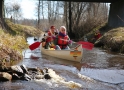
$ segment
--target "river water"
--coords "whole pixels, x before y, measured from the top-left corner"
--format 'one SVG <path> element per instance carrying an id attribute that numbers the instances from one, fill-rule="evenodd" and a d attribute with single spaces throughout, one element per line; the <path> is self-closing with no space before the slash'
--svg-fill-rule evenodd
<path id="1" fill-rule="evenodd" d="M 38 48 L 32 51 L 28 49 L 24 50 L 23 55 L 24 55 L 24 59 L 15 64 L 19 65 L 23 64 L 26 65 L 28 67 L 38 67 L 42 69 L 43 68 L 49 68 L 53 77 L 53 79 L 49 80 L 42 79 L 42 80 L 22 81 L 21 80 L 4 82 L 0 82 L 0 90 L 124 90 L 124 56 L 123 54 L 111 53 L 106 51 L 99 48 L 93 48 L 93 50 L 88 50 L 84 49 L 82 62 L 81 63 L 64 60 L 52 57 L 45 55 L 41 55 L 40 49 Z M 33 37 L 29 37 L 27 40 L 29 44 L 29 45 L 33 43 L 34 43 Z"/>

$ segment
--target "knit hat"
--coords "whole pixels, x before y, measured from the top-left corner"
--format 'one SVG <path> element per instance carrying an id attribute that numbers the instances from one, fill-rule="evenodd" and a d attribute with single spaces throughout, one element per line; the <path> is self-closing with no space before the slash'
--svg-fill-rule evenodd
<path id="1" fill-rule="evenodd" d="M 65 31 L 65 35 L 66 33 L 66 27 L 65 26 L 61 26 L 60 29 L 60 33 L 62 30 L 63 28 Z"/>
<path id="2" fill-rule="evenodd" d="M 49 27 L 52 29 L 56 27 L 54 26 Z"/>
<path id="3" fill-rule="evenodd" d="M 61 26 L 60 29 L 61 31 L 62 28 L 65 29 L 66 32 L 66 27 L 65 26 Z"/>

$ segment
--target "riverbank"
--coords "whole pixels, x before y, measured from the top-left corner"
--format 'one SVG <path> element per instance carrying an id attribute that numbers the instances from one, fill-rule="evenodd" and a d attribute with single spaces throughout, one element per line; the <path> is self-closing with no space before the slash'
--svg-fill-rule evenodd
<path id="1" fill-rule="evenodd" d="M 6 22 L 9 28 L 7 29 L 9 30 L 3 30 L 1 26 L 0 29 L 0 50 L 1 48 L 0 53 L 0 63 L 1 65 L 5 65 L 5 62 L 11 62 L 17 60 L 22 60 L 23 58 L 22 51 L 27 48 L 28 48 L 29 44 L 28 46 L 26 38 L 29 36 L 39 36 L 37 35 L 41 33 L 41 31 L 36 29 L 36 28 L 29 26 L 21 25 L 12 23 L 11 21 L 7 20 L 6 21 Z"/>
<path id="2" fill-rule="evenodd" d="M 99 47 L 103 49 L 105 49 L 112 52 L 121 53 L 123 54 L 124 52 L 124 27 L 112 28 L 107 26 L 107 24 L 102 24 L 104 25 L 99 26 L 87 34 L 86 37 L 88 41 L 94 43 L 95 48 L 96 47 Z M 94 38 L 95 32 L 98 32 L 96 31 L 100 31 L 100 32 L 102 36 L 100 38 L 95 41 L 91 40 Z M 83 40 L 83 38 L 80 39 Z"/>
<path id="3" fill-rule="evenodd" d="M 110 51 L 120 53 L 124 53 L 124 27 L 119 27 L 117 28 L 111 29 L 107 32 L 104 33 L 102 37 L 95 42 L 95 46 L 98 47 L 96 46 L 101 47 L 103 47 L 101 48 L 106 49 Z"/>

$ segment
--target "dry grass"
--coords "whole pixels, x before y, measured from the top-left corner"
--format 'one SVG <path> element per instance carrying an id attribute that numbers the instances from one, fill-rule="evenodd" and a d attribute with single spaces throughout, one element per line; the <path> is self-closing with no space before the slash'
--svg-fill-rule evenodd
<path id="1" fill-rule="evenodd" d="M 25 36 L 36 36 L 41 35 L 39 34 L 43 32 L 41 31 L 36 29 L 36 28 L 29 26 L 22 25 L 16 24 L 13 23 L 8 20 L 6 20 L 6 22 L 9 27 L 8 32 L 5 33 L 4 30 L 0 29 L 0 39 L 1 37 L 0 42 L 0 61 L 5 61 L 18 60 L 22 60 L 22 56 L 23 58 L 22 53 L 23 49 L 28 48 L 29 45 L 27 44 Z"/>
<path id="2" fill-rule="evenodd" d="M 120 53 L 124 53 L 124 27 L 118 27 L 120 28 L 115 28 L 110 30 L 103 35 L 103 36 L 99 41 L 99 42 L 104 44 L 104 47 L 110 49 L 112 51 L 119 52 Z"/>
<path id="3" fill-rule="evenodd" d="M 42 30 L 39 30 L 31 26 L 29 26 L 17 24 L 12 23 L 10 20 L 6 20 L 7 25 L 9 26 L 12 32 L 10 33 L 14 32 L 12 33 L 15 33 L 15 35 L 28 36 L 36 36 L 40 35 L 41 32 L 42 34 Z"/>
<path id="4" fill-rule="evenodd" d="M 25 38 L 21 36 L 13 36 L 9 34 L 4 33 L 2 29 L 0 29 L 0 39 L 1 37 L 0 42 L 0 56 L 1 58 L 0 59 L 1 61 L 6 60 L 8 61 L 13 60 L 18 60 L 22 59 L 22 51 L 23 49 L 28 47 L 28 43 L 27 45 Z"/>
<path id="5" fill-rule="evenodd" d="M 0 61 L 7 61 L 22 60 L 23 58 L 22 51 L 29 46 L 26 41 L 26 37 L 31 36 L 37 36 L 41 34 L 42 32 L 42 31 L 35 28 L 31 26 L 30 26 L 15 24 L 8 20 L 6 20 L 6 24 L 8 25 L 7 29 L 8 28 L 6 32 L 3 32 L 6 30 L 2 30 L 0 26 Z"/>
<path id="6" fill-rule="evenodd" d="M 7 30 L 6 32 L 6 30 L 2 30 L 0 26 L 0 66 L 2 62 L 3 63 L 7 61 L 11 62 L 17 60 L 22 60 L 23 58 L 22 51 L 27 48 L 28 48 L 29 45 L 28 45 L 26 41 L 26 37 L 31 36 L 39 36 L 42 32 L 42 31 L 35 28 L 31 26 L 30 26 L 15 24 L 8 20 L 6 20 L 6 24 L 8 25 Z"/>

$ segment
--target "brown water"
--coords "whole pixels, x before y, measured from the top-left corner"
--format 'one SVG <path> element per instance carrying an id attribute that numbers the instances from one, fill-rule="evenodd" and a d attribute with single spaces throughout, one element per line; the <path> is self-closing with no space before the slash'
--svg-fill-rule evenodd
<path id="1" fill-rule="evenodd" d="M 98 48 L 93 48 L 93 50 L 82 50 L 84 51 L 83 56 L 84 56 L 82 61 L 81 63 L 64 60 L 52 57 L 45 55 L 41 55 L 40 50 L 38 47 L 36 50 L 32 51 L 28 49 L 23 52 L 24 56 L 24 59 L 25 60 L 14 63 L 13 61 L 13 64 L 17 64 L 19 65 L 23 64 L 27 66 L 28 67 L 38 67 L 43 68 L 47 67 L 55 71 L 56 73 L 56 75 L 54 75 L 56 78 L 53 80 L 40 80 L 24 81 L 16 80 L 18 81 L 6 82 L 1 82 L 0 85 L 0 90 L 124 90 L 124 56 L 123 54 L 119 54 L 107 52 Z M 32 38 L 28 38 L 28 43 L 31 44 L 33 43 L 33 38 L 31 37 Z M 65 79 L 63 80 L 62 78 L 62 80 L 58 78 L 57 74 L 58 75 L 61 77 Z"/>

